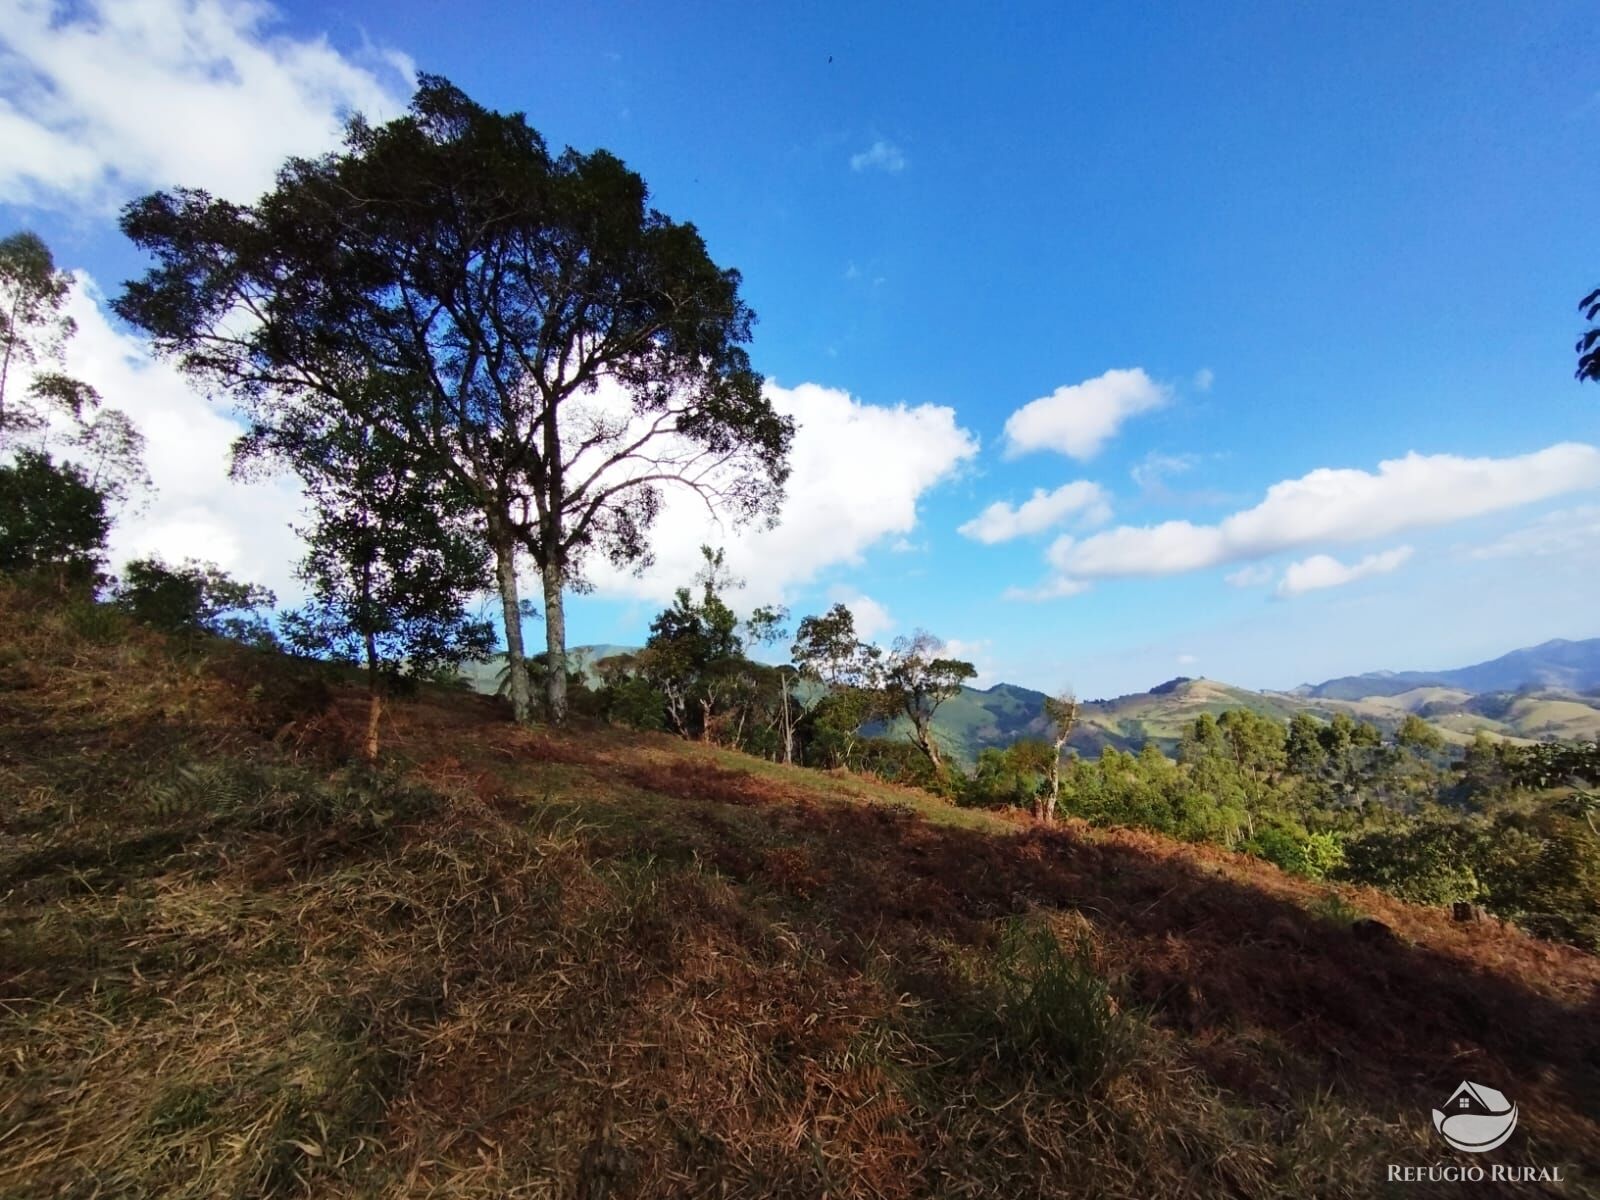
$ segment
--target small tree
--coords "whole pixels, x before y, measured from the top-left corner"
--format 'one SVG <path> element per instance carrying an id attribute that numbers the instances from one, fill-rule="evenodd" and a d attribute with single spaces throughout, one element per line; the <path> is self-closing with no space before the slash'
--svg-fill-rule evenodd
<path id="1" fill-rule="evenodd" d="M 1398 746 L 1407 748 L 1420 755 L 1441 752 L 1445 744 L 1441 733 L 1415 713 L 1408 713 L 1401 723 L 1395 735 L 1395 741 Z"/>
<path id="2" fill-rule="evenodd" d="M 369 763 L 377 762 L 383 697 L 402 683 L 487 657 L 495 642 L 492 624 L 467 615 L 467 603 L 490 586 L 487 549 L 468 524 L 461 503 L 446 492 L 447 482 L 412 474 L 399 450 L 379 429 L 332 421 L 305 436 L 259 447 L 265 453 L 274 449 L 297 467 L 313 507 L 312 526 L 300 531 L 309 548 L 298 575 L 310 586 L 310 603 L 283 618 L 284 640 L 303 653 L 363 664 L 370 694 L 364 754 Z"/>
<path id="3" fill-rule="evenodd" d="M 1048 776 L 1048 792 L 1034 800 L 1034 816 L 1041 818 L 1047 823 L 1053 822 L 1059 798 L 1061 755 L 1079 717 L 1080 702 L 1072 689 L 1066 688 L 1055 696 L 1046 698 L 1044 708 L 1046 718 L 1050 725 L 1053 754 L 1049 761 Z"/>
<path id="4" fill-rule="evenodd" d="M 837 766 L 848 765 L 854 752 L 860 726 L 883 714 L 881 649 L 857 637 L 853 613 L 845 604 L 837 603 L 825 614 L 804 617 L 799 623 L 790 653 L 799 677 L 820 685 L 804 714 L 813 744 L 823 745 L 825 761 Z"/>
<path id="5" fill-rule="evenodd" d="M 943 656 L 944 642 L 926 631 L 918 630 L 913 635 L 896 639 L 884 669 L 883 686 L 888 706 L 895 714 L 904 716 L 910 723 L 909 738 L 928 759 L 936 772 L 943 770 L 942 754 L 933 729 L 933 717 L 941 705 L 958 694 L 966 681 L 977 676 L 972 663 Z"/>
<path id="6" fill-rule="evenodd" d="M 57 464 L 45 453 L 22 449 L 9 464 L 0 465 L 0 572 L 11 573 L 44 569 L 61 572 L 67 582 L 92 582 L 98 574 L 109 527 L 105 494 L 92 485 L 81 469 L 69 464 Z"/>
<path id="7" fill-rule="evenodd" d="M 48 246 L 33 232 L 20 232 L 0 240 L 0 450 L 16 445 L 23 436 L 36 436 L 39 447 L 50 447 L 60 456 L 81 461 L 85 481 L 110 501 L 124 500 L 131 489 L 150 485 L 143 464 L 144 437 L 122 411 L 103 407 L 96 389 L 61 372 L 66 342 L 76 330 L 75 322 L 64 310 L 73 283 L 69 272 L 57 269 Z M 32 368 L 30 381 L 20 396 L 16 392 L 17 368 Z M 69 426 L 66 436 L 51 436 L 52 418 Z"/>
<path id="8" fill-rule="evenodd" d="M 158 557 L 152 556 L 127 563 L 114 593 L 116 603 L 136 620 L 168 634 L 188 636 L 207 634 L 255 643 L 271 643 L 271 629 L 259 612 L 276 604 L 274 594 L 264 587 L 235 580 L 215 564 L 190 559 L 178 567 L 169 566 Z"/>
<path id="9" fill-rule="evenodd" d="M 678 588 L 673 605 L 657 616 L 650 626 L 651 632 L 642 656 L 645 675 L 667 698 L 669 718 L 681 736 L 709 739 L 719 704 L 734 686 L 743 649 L 736 616 L 721 594 L 734 584 L 725 571 L 722 551 L 702 546 L 704 564 L 696 580 L 700 590 L 698 598 L 690 588 Z"/>

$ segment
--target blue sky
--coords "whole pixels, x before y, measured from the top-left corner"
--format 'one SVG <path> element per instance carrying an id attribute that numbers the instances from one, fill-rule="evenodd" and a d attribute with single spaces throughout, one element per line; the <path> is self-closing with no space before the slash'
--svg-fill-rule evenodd
<path id="1" fill-rule="evenodd" d="M 115 8 L 7 0 L 15 19 L 0 24 L 0 139 L 25 148 L 0 170 L 0 230 L 31 225 L 105 294 L 140 266 L 114 229 L 115 205 L 149 188 L 192 182 L 246 195 L 284 153 L 324 148 L 342 108 L 393 111 L 415 69 L 445 74 L 486 105 L 524 111 L 553 144 L 610 148 L 645 176 L 661 209 L 700 226 L 717 261 L 740 269 L 759 320 L 752 355 L 814 438 L 785 541 L 727 538 L 756 598 L 781 598 L 799 615 L 845 598 L 881 638 L 922 625 L 951 640 L 995 679 L 1099 695 L 1142 689 L 1180 672 L 1273 688 L 1364 669 L 1454 666 L 1547 638 L 1600 636 L 1592 598 L 1600 557 L 1600 389 L 1573 382 L 1576 300 L 1600 281 L 1600 228 L 1593 219 L 1600 71 L 1586 54 L 1593 10 L 1575 3 L 1385 5 L 919 6 L 916 18 L 858 5 L 530 5 L 508 20 L 501 6 L 404 3 L 244 7 L 215 0 L 126 0 Z M 82 300 L 82 359 L 169 443 L 161 499 L 127 525 L 125 547 L 209 556 L 288 588 L 290 493 L 225 493 L 183 473 L 199 446 L 225 442 L 226 416 L 196 409 L 110 325 L 96 326 L 92 290 Z M 573 641 L 636 642 L 699 534 L 667 528 L 660 569 L 641 582 L 610 578 L 572 606 Z M 1076 484 L 1030 523 L 997 513 L 987 543 L 960 531 L 984 510 Z M 868 484 L 855 511 L 828 507 L 854 478 Z"/>

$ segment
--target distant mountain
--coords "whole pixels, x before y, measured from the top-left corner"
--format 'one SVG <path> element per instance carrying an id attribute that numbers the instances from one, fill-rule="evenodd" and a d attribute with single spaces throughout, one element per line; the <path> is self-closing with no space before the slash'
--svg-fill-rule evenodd
<path id="1" fill-rule="evenodd" d="M 1600 638 L 1581 641 L 1552 640 L 1538 646 L 1516 650 L 1495 659 L 1462 668 L 1430 672 L 1408 671 L 1382 671 L 1338 678 L 1296 690 L 1299 695 L 1323 699 L 1356 700 L 1381 696 L 1394 696 L 1420 688 L 1450 688 L 1475 694 L 1527 690 L 1559 690 L 1581 693 L 1600 689 Z"/>
<path id="2" fill-rule="evenodd" d="M 1457 746 L 1467 743 L 1480 729 L 1502 739 L 1533 740 L 1600 737 L 1600 638 L 1586 641 L 1553 641 L 1474 666 L 1441 672 L 1374 672 L 1305 686 L 1290 693 L 1258 692 L 1208 679 L 1173 678 L 1145 692 L 1085 702 L 1068 747 L 1092 758 L 1108 747 L 1136 753 L 1149 743 L 1172 756 L 1186 727 L 1202 714 L 1245 708 L 1285 723 L 1302 710 L 1326 721 L 1339 710 L 1392 732 L 1408 713 L 1421 716 Z M 1021 738 L 1049 736 L 1044 692 L 1001 682 L 985 689 L 967 688 L 939 708 L 934 723 L 937 736 L 954 757 L 970 765 L 984 748 L 1008 746 Z M 637 651 L 635 646 L 595 645 L 572 648 L 570 653 L 591 684 L 599 682 L 595 664 L 610 656 Z M 462 672 L 477 691 L 494 692 L 505 661 L 502 655 Z M 868 732 L 898 734 L 904 723 L 868 727 Z"/>

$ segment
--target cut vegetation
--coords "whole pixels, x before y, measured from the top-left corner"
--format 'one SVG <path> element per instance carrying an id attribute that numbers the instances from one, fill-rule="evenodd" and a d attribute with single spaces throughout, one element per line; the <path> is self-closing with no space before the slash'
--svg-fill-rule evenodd
<path id="1" fill-rule="evenodd" d="M 1369 890 L 1314 884 L 1251 858 L 1135 832 L 1039 827 L 840 773 L 800 770 L 659 735 L 517 728 L 496 700 L 443 689 L 388 708 L 383 770 L 358 768 L 365 696 L 318 666 L 221 642 L 164 639 L 102 606 L 6 590 L 0 605 L 0 1193 L 10 1196 L 1343 1196 L 1378 1195 L 1388 1162 L 1423 1166 L 1446 1157 L 1427 1115 L 1464 1077 L 1502 1083 L 1525 1117 L 1499 1162 L 1564 1166 L 1563 1195 L 1592 1194 L 1600 1166 L 1600 1048 L 1594 1010 L 1600 960 L 1490 921 L 1466 924 Z M 1393 936 L 1359 938 L 1356 917 L 1380 919 Z"/>

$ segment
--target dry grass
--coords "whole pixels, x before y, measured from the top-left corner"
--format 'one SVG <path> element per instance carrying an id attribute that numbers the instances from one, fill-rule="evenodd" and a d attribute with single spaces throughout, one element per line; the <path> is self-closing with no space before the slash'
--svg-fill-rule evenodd
<path id="1" fill-rule="evenodd" d="M 342 763 L 355 697 L 323 689 L 306 667 L 235 651 L 184 654 L 108 618 L 0 590 L 0 1196 L 472 1197 L 1359 1196 L 1379 1194 L 1384 1164 L 1443 1161 L 1427 1112 L 1465 1076 L 1501 1086 L 1523 1106 L 1524 1128 L 1499 1161 L 1562 1163 L 1573 1182 L 1549 1195 L 1591 1194 L 1600 1163 L 1596 960 L 1494 925 L 1469 929 L 1374 893 L 1318 888 L 1250 860 L 1135 833 L 1029 829 L 857 779 L 773 767 L 709 748 L 600 730 L 561 735 L 512 728 L 491 701 L 439 692 L 392 711 L 389 770 L 375 777 Z M 1326 895 L 1395 927 L 1393 945 L 1357 942 Z"/>

